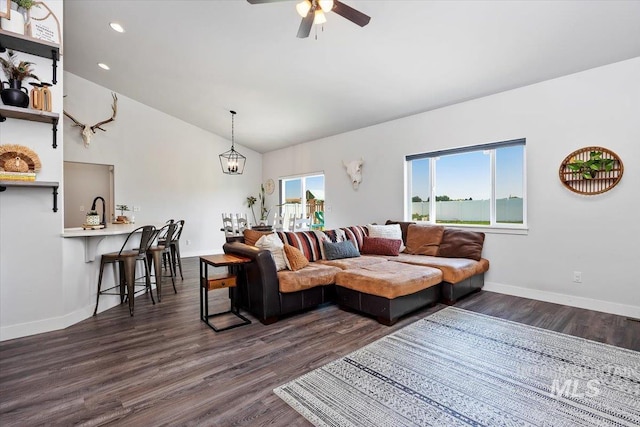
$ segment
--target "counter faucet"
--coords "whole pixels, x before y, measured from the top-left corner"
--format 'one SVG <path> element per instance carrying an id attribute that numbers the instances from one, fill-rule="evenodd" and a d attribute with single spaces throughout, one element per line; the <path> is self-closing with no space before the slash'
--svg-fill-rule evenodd
<path id="1" fill-rule="evenodd" d="M 102 201 L 102 214 L 101 225 L 105 225 L 104 226 L 106 229 L 107 225 L 105 213 L 105 199 L 99 196 L 95 198 L 94 197 L 91 208 L 92 211 L 95 211 L 97 201 L 100 200 Z"/>

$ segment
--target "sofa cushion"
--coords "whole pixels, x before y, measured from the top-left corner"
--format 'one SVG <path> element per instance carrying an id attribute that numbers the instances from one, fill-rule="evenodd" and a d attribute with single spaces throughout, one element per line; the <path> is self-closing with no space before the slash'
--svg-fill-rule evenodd
<path id="1" fill-rule="evenodd" d="M 442 272 L 435 268 L 416 266 L 389 261 L 382 263 L 374 264 L 355 269 L 341 271 L 336 276 L 336 285 L 364 293 L 391 299 L 411 294 L 438 284 L 442 281 Z"/>
<path id="2" fill-rule="evenodd" d="M 376 237 L 367 237 L 365 236 L 363 240 L 363 245 L 361 251 L 362 254 L 381 255 L 397 256 L 399 254 L 402 241 L 397 239 L 391 239 Z"/>
<path id="3" fill-rule="evenodd" d="M 399 224 L 383 225 L 367 224 L 368 233 L 369 237 L 376 237 L 402 240 L 402 232 Z M 400 250 L 401 252 L 405 250 L 405 245 L 401 244 Z"/>
<path id="4" fill-rule="evenodd" d="M 266 232 L 253 230 L 249 229 L 246 229 L 243 231 L 244 243 L 251 246 L 255 246 L 255 243 L 264 235 L 273 234 L 273 232 Z"/>
<path id="5" fill-rule="evenodd" d="M 353 242 L 358 250 L 360 250 L 362 246 L 364 236 L 368 236 L 368 231 L 366 227 L 362 226 L 351 226 L 349 227 L 340 228 L 341 233 L 345 233 L 344 234 L 345 239 Z"/>
<path id="6" fill-rule="evenodd" d="M 481 258 L 483 245 L 485 237 L 485 233 L 458 229 L 446 228 L 443 235 L 437 254 L 439 257 L 462 258 L 467 258 L 479 261 Z"/>
<path id="7" fill-rule="evenodd" d="M 258 239 L 258 240 L 255 244 L 255 246 L 261 249 L 270 251 L 274 260 L 276 266 L 276 270 L 278 271 L 286 269 L 287 267 L 283 250 L 283 244 L 281 240 L 275 234 L 271 233 L 271 234 L 264 235 Z"/>
<path id="8" fill-rule="evenodd" d="M 397 221 L 387 220 L 385 224 L 388 225 L 396 224 L 400 225 L 402 235 L 403 242 L 406 246 L 407 242 L 407 234 L 409 225 L 414 224 L 416 223 L 414 222 L 409 222 Z"/>
<path id="9" fill-rule="evenodd" d="M 322 249 L 321 247 L 322 241 L 319 236 L 321 232 L 317 233 L 313 231 L 282 232 L 281 232 L 275 232 L 283 242 L 283 243 L 288 244 L 300 250 L 310 262 L 316 261 L 322 258 Z"/>
<path id="10" fill-rule="evenodd" d="M 277 273 L 279 281 L 279 288 L 280 292 L 285 293 L 295 292 L 319 286 L 327 285 L 335 283 L 335 275 L 342 270 L 338 268 L 313 262 L 307 266 L 299 270 L 295 271 L 284 270 Z"/>
<path id="11" fill-rule="evenodd" d="M 425 225 L 412 224 L 408 226 L 407 238 L 406 253 L 417 255 L 426 255 L 435 256 L 438 252 L 438 248 L 441 243 L 445 228 L 443 226 Z"/>
<path id="12" fill-rule="evenodd" d="M 345 258 L 359 257 L 360 253 L 352 241 L 347 240 L 342 242 L 335 242 L 325 241 L 323 242 L 324 246 L 325 259 L 329 260 L 333 260 Z"/>
<path id="13" fill-rule="evenodd" d="M 474 275 L 486 272 L 489 268 L 489 261 L 485 259 L 478 261 L 465 258 L 449 258 L 419 255 L 401 254 L 393 261 L 416 265 L 437 268 L 442 271 L 444 281 L 454 284 L 464 280 Z"/>
<path id="14" fill-rule="evenodd" d="M 288 244 L 284 244 L 283 251 L 284 249 L 285 261 L 286 265 L 289 270 L 296 271 L 301 269 L 307 266 L 309 262 L 302 252 L 298 249 Z"/>
<path id="15" fill-rule="evenodd" d="M 316 262 L 326 265 L 334 266 L 344 270 L 380 263 L 388 261 L 382 257 L 364 255 L 359 257 L 338 259 L 334 260 L 321 260 Z"/>

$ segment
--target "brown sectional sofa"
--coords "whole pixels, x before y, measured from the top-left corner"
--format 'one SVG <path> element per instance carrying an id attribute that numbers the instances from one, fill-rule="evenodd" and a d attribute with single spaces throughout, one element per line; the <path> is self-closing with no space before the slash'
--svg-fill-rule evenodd
<path id="1" fill-rule="evenodd" d="M 277 233 L 282 241 L 301 250 L 310 262 L 306 267 L 296 271 L 285 270 L 277 271 L 270 252 L 239 242 L 227 242 L 223 251 L 249 257 L 254 261 L 247 265 L 238 281 L 237 297 L 239 306 L 250 312 L 266 325 L 284 315 L 305 310 L 326 302 L 336 302 L 341 306 L 376 317 L 379 322 L 389 325 L 394 323 L 402 316 L 425 306 L 442 301 L 449 304 L 470 293 L 479 290 L 484 285 L 484 273 L 489 269 L 489 261 L 480 257 L 484 234 L 433 226 L 429 228 L 410 223 L 402 223 L 403 241 L 413 253 L 401 253 L 397 256 L 387 255 L 362 255 L 358 257 L 328 260 L 323 258 L 323 240 L 334 241 L 349 240 L 360 250 L 368 233 L 366 227 L 356 226 L 327 231 L 281 232 Z M 441 243 L 446 250 L 447 257 L 438 256 Z M 244 239 L 252 244 L 257 240 L 255 234 Z M 458 252 L 473 258 L 454 257 Z M 419 253 L 430 253 L 434 255 L 423 255 Z"/>

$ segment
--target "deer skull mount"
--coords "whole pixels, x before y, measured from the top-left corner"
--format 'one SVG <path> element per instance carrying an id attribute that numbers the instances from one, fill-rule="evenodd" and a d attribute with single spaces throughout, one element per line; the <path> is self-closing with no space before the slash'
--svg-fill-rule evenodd
<path id="1" fill-rule="evenodd" d="M 92 135 L 96 133 L 96 129 L 107 132 L 101 126 L 110 122 L 115 121 L 116 116 L 117 112 L 117 101 L 118 99 L 116 94 L 112 93 L 113 102 L 112 107 L 112 114 L 111 118 L 101 121 L 91 126 L 86 124 L 81 123 L 67 112 L 63 110 L 65 116 L 66 116 L 74 122 L 73 126 L 81 127 L 81 134 L 85 147 L 89 147 L 91 140 Z"/>

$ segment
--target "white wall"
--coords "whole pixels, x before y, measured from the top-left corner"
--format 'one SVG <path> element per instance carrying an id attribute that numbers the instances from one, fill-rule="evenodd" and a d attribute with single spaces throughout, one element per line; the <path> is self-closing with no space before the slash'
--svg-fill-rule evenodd
<path id="1" fill-rule="evenodd" d="M 7 327 L 29 321 L 38 321 L 63 316 L 62 277 L 62 242 L 59 236 L 63 225 L 62 194 L 58 199 L 58 213 L 52 212 L 52 190 L 47 188 L 34 188 L 22 189 L 9 187 L 5 192 L 0 193 L 0 340 L 7 338 Z M 13 119 L 8 119 L 0 125 L 0 144 L 21 144 L 37 152 L 43 166 L 36 179 L 40 181 L 57 181 L 62 185 L 62 166 L 64 139 L 62 131 L 58 130 L 57 149 L 52 149 L 52 126 L 47 124 Z M 50 59 L 30 55 L 15 51 L 20 60 L 35 62 L 35 73 L 43 81 L 52 82 L 52 63 Z M 58 63 L 57 84 L 51 87 L 53 111 L 62 115 L 63 91 L 63 76 L 61 71 L 64 61 L 62 57 Z M 48 0 L 47 4 L 58 18 L 62 28 L 63 22 L 62 1 Z M 0 72 L 0 79 L 5 80 L 4 74 Z M 24 82 L 27 89 L 32 87 Z M 26 333 L 35 333 L 31 329 Z"/>
<path id="2" fill-rule="evenodd" d="M 640 170 L 636 164 L 640 158 L 640 57 L 630 60 L 514 90 L 268 153 L 263 155 L 263 179 L 324 170 L 327 209 L 325 220 L 328 228 L 403 218 L 404 156 L 408 154 L 520 138 L 527 139 L 528 220 L 530 229 L 527 235 L 488 233 L 483 254 L 492 263 L 486 278 L 486 289 L 588 308 L 640 317 L 640 278 L 634 268 L 638 260 L 637 242 L 640 235 L 640 224 L 636 214 L 640 209 Z M 596 196 L 580 196 L 565 189 L 558 178 L 558 168 L 565 156 L 579 148 L 592 145 L 608 147 L 621 157 L 626 167 L 621 183 L 610 192 Z M 363 180 L 358 191 L 353 190 L 341 162 L 364 156 Z M 572 284 L 573 271 L 582 271 L 583 284 Z M 277 197 L 275 193 L 269 203 L 273 204 Z"/>
<path id="3" fill-rule="evenodd" d="M 115 203 L 141 207 L 139 212 L 128 212 L 136 216 L 136 224 L 163 223 L 168 219 L 184 219 L 186 223 L 182 237 L 181 249 L 184 257 L 220 251 L 224 240 L 221 217 L 222 212 L 246 212 L 245 199 L 251 193 L 257 193 L 261 181 L 262 161 L 260 154 L 237 144 L 236 149 L 247 158 L 244 175 L 233 176 L 222 174 L 218 155 L 230 148 L 230 141 L 156 110 L 118 93 L 118 111 L 116 121 L 105 125 L 106 132 L 97 131 L 88 149 L 84 146 L 78 129 L 67 118 L 63 127 L 66 140 L 63 160 L 70 161 L 114 165 Z M 84 123 L 95 123 L 111 116 L 111 91 L 65 71 L 65 110 Z M 241 118 L 236 118 L 236 136 L 242 137 Z M 210 113 L 229 115 L 229 132 L 231 127 L 231 116 L 227 111 L 214 111 Z M 192 244 L 186 245 L 188 239 Z"/>
<path id="4" fill-rule="evenodd" d="M 223 175 L 217 155 L 230 149 L 230 141 L 174 118 L 119 94 L 117 119 L 95 135 L 89 148 L 85 148 L 77 128 L 73 128 L 67 118 L 59 128 L 59 149 L 51 150 L 51 126 L 9 120 L 1 125 L 0 135 L 2 143 L 23 143 L 37 150 L 44 166 L 38 179 L 62 182 L 63 158 L 69 161 L 115 165 L 115 203 L 140 206 L 141 210 L 135 213 L 136 224 L 163 223 L 170 218 L 186 220 L 181 246 L 183 257 L 221 252 L 224 241 L 221 218 L 223 212 L 247 212 L 245 201 L 249 194 L 256 194 L 261 181 L 261 155 L 241 145 L 235 145 L 239 152 L 248 157 L 245 172 L 242 176 Z M 9 189 L 0 196 L 0 223 L 1 287 L 0 340 L 4 340 L 65 327 L 91 316 L 95 302 L 99 257 L 92 263 L 84 263 L 84 248 L 82 239 L 60 237 L 63 227 L 63 209 L 56 214 L 51 213 L 51 195 L 49 190 L 13 191 Z M 110 116 L 111 95 L 109 90 L 65 71 L 64 76 L 64 108 L 80 121 L 93 124 Z M 118 250 L 124 238 L 108 237 L 99 244 L 98 253 Z M 62 86 L 59 82 L 55 90 L 54 105 L 62 117 Z M 118 298 L 101 299 L 100 311 L 116 304 Z M 237 136 L 242 132 L 237 119 Z M 59 206 L 64 206 L 62 191 Z M 228 111 L 217 112 L 211 114 L 228 114 Z"/>

